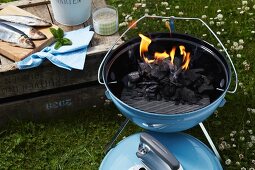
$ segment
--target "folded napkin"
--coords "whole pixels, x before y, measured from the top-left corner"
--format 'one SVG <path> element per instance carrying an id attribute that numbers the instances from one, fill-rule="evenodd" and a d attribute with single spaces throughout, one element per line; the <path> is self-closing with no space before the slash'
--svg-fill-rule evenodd
<path id="1" fill-rule="evenodd" d="M 68 46 L 63 46 L 58 49 L 59 50 L 54 49 L 54 47 L 55 43 L 48 47 L 44 48 L 41 52 L 37 52 L 27 57 L 21 61 L 17 62 L 17 67 L 20 69 L 27 69 L 39 66 L 46 58 L 50 61 L 55 65 L 62 68 L 70 70 L 72 69 L 76 69 L 83 70 L 85 62 L 86 54 L 89 42 L 90 42 L 93 36 L 94 32 L 90 30 L 90 25 L 85 28 L 68 32 L 66 32 L 64 37 L 68 38 L 72 41 L 72 45 Z"/>

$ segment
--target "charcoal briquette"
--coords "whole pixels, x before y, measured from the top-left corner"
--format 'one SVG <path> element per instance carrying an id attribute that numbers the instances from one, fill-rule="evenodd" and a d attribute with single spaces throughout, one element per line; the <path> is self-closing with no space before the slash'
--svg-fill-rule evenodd
<path id="1" fill-rule="evenodd" d="M 201 93 L 205 92 L 206 91 L 214 90 L 214 89 L 213 85 L 202 84 L 199 88 L 198 86 L 198 92 Z"/>
<path id="2" fill-rule="evenodd" d="M 129 81 L 133 83 L 137 82 L 140 78 L 140 73 L 137 71 L 135 71 L 130 73 L 129 72 L 128 77 Z"/>
<path id="3" fill-rule="evenodd" d="M 141 62 L 139 64 L 139 69 L 142 75 L 146 74 L 150 74 L 150 73 L 152 69 L 149 65 L 149 64 Z"/>

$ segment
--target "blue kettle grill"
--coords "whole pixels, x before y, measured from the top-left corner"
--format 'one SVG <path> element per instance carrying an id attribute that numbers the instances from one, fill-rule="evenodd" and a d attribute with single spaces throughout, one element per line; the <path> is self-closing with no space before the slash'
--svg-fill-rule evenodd
<path id="1" fill-rule="evenodd" d="M 105 85 L 106 89 L 105 93 L 108 99 L 112 100 L 121 113 L 127 117 L 107 147 L 107 151 L 109 151 L 103 160 L 99 169 L 102 170 L 179 170 L 185 169 L 192 170 L 221 170 L 220 156 L 202 122 L 207 118 L 219 107 L 223 106 L 225 102 L 224 98 L 227 92 L 234 93 L 237 89 L 237 82 L 238 80 L 236 71 L 232 61 L 227 51 L 220 40 L 205 22 L 198 18 L 194 18 L 151 16 L 146 15 L 137 20 L 133 25 L 126 30 L 108 51 L 99 67 L 98 76 L 99 83 Z M 124 64 L 122 69 L 128 69 L 125 65 L 125 60 L 122 54 L 128 51 L 126 49 L 135 48 L 139 43 L 139 38 L 135 38 L 121 45 L 113 50 L 119 40 L 136 24 L 145 18 L 164 19 L 169 20 L 172 33 L 169 40 L 169 33 L 156 33 L 150 34 L 151 38 L 159 41 L 163 41 L 167 38 L 168 41 L 172 41 L 185 43 L 189 45 L 198 47 L 213 57 L 213 61 L 222 67 L 223 73 L 221 74 L 223 81 L 219 82 L 219 88 L 216 90 L 214 98 L 211 103 L 205 106 L 191 110 L 182 107 L 178 108 L 179 114 L 171 114 L 169 107 L 166 107 L 170 114 L 161 114 L 156 111 L 141 110 L 126 103 L 121 100 L 118 91 L 120 73 L 116 73 L 116 75 L 111 75 L 111 70 L 115 68 L 114 64 L 117 62 Z M 173 33 L 174 29 L 174 20 L 198 20 L 208 29 L 217 40 L 226 54 L 229 61 L 216 49 L 213 46 L 206 42 L 188 35 Z M 130 120 L 148 131 L 142 133 L 138 133 L 128 137 L 121 141 L 116 147 L 112 147 L 117 138 Z M 197 139 L 189 135 L 179 132 L 199 125 L 201 128 L 211 147 L 213 152 L 205 145 Z M 233 91 L 228 90 L 231 82 L 231 70 L 229 64 L 230 63 L 235 76 L 235 86 Z"/>

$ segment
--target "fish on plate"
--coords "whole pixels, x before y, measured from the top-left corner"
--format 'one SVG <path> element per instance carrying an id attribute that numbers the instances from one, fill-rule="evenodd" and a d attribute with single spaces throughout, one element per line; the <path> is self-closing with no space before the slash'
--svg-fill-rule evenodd
<path id="1" fill-rule="evenodd" d="M 30 26 L 42 26 L 44 27 L 53 25 L 51 23 L 46 21 L 42 19 L 29 16 L 13 15 L 0 15 L 0 19 L 3 20 L 10 22 L 22 24 Z"/>
<path id="2" fill-rule="evenodd" d="M 35 48 L 35 45 L 29 37 L 23 32 L 11 26 L 0 22 L 0 40 L 11 43 L 11 45 L 31 49 L 31 48 Z"/>
<path id="3" fill-rule="evenodd" d="M 30 26 L 29 26 L 22 24 L 10 22 L 3 20 L 0 19 L 0 23 L 3 23 L 13 27 L 23 32 L 30 38 L 34 40 L 40 40 L 45 39 L 47 38 L 43 33 L 36 29 Z"/>

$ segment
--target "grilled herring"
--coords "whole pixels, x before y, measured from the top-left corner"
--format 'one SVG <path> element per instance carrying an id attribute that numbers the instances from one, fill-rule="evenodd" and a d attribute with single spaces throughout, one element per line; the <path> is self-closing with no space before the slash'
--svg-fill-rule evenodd
<path id="1" fill-rule="evenodd" d="M 44 20 L 37 18 L 29 16 L 12 15 L 0 15 L 0 19 L 3 20 L 15 23 L 18 23 L 30 26 L 51 26 L 51 23 L 48 22 Z"/>
<path id="2" fill-rule="evenodd" d="M 2 20 L 0 20 L 0 22 L 6 24 L 15 28 L 23 32 L 30 38 L 34 40 L 38 40 L 45 39 L 47 38 L 43 33 L 30 26 L 29 26 L 22 24 L 15 23 L 9 22 Z"/>
<path id="3" fill-rule="evenodd" d="M 23 32 L 11 26 L 0 22 L 0 40 L 8 42 L 15 46 L 19 46 L 25 48 L 34 48 L 35 46 L 31 39 Z"/>

